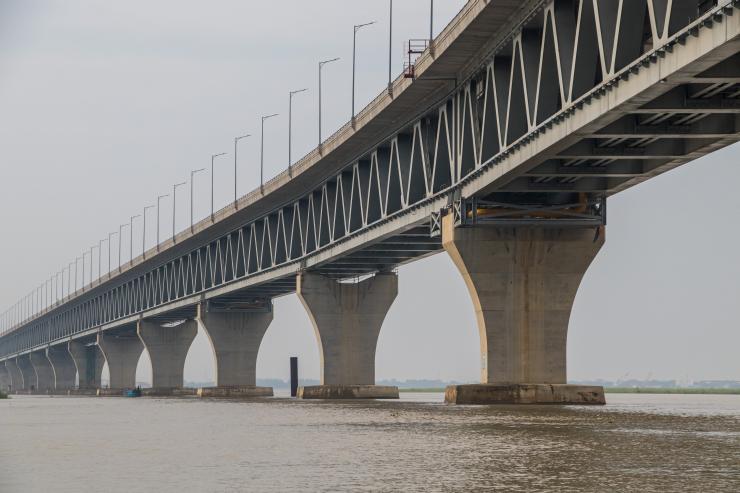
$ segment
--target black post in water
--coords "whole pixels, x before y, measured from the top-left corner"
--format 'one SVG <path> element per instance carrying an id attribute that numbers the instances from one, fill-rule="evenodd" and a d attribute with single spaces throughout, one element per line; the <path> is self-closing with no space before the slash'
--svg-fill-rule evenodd
<path id="1" fill-rule="evenodd" d="M 291 397 L 297 397 L 298 381 L 298 357 L 290 357 L 290 379 Z"/>

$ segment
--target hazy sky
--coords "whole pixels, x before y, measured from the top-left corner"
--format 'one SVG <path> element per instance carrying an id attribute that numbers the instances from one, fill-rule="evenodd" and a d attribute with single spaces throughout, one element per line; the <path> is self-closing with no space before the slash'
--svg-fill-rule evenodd
<path id="1" fill-rule="evenodd" d="M 266 176 L 271 176 L 287 165 L 287 91 L 310 88 L 294 99 L 294 159 L 309 151 L 317 140 L 317 61 L 338 56 L 342 61 L 326 67 L 324 81 L 324 135 L 329 135 L 350 117 L 352 25 L 375 20 L 379 22 L 358 34 L 357 107 L 362 107 L 386 86 L 388 58 L 388 0 L 181 1 L 0 0 L 0 219 L 3 223 L 0 262 L 0 312 L 51 276 L 155 200 L 158 194 L 171 193 L 172 184 L 188 179 L 190 169 L 210 166 L 210 154 L 232 151 L 234 136 L 249 132 L 257 137 L 240 145 L 240 194 L 258 185 L 259 115 L 281 113 L 266 124 Z M 735 145 L 615 196 L 610 200 L 607 242 L 587 274 L 576 299 L 569 331 L 569 379 L 616 378 L 740 379 L 740 247 L 740 193 L 740 147 Z M 479 342 L 471 302 L 460 276 L 444 253 L 400 269 L 399 293 L 381 332 L 376 358 L 377 378 L 433 378 L 477 381 L 479 374 Z M 257 377 L 288 377 L 288 356 L 299 355 L 302 377 L 318 378 L 318 349 L 309 319 L 294 294 L 275 300 L 275 318 L 260 348 Z M 395 0 L 393 59 L 394 76 L 401 70 L 403 40 L 427 36 L 429 0 Z M 207 340 L 201 332 L 192 347 L 186 365 L 187 380 L 212 379 L 213 363 Z M 216 167 L 217 208 L 232 199 L 232 154 Z M 435 33 L 442 29 L 465 2 L 461 0 L 435 1 Z M 209 209 L 209 177 L 202 173 L 196 180 L 196 214 L 203 217 Z M 189 219 L 187 190 L 178 192 L 177 229 L 184 229 Z M 163 201 L 162 231 L 171 231 L 171 197 Z M 138 379 L 150 379 L 148 356 L 141 357 Z M 141 250 L 141 222 L 134 229 L 134 256 Z M 155 244 L 154 227 L 148 227 L 147 246 Z M 123 258 L 128 258 L 127 236 L 124 232 Z M 113 264 L 117 262 L 117 240 L 113 241 Z"/>

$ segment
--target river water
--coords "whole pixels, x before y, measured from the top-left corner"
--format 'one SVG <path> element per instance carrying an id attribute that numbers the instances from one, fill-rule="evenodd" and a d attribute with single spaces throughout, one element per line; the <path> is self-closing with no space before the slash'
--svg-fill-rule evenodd
<path id="1" fill-rule="evenodd" d="M 656 395 L 610 394 L 605 407 L 445 406 L 441 394 L 403 394 L 400 401 L 331 402 L 297 401 L 281 397 L 252 401 L 181 399 L 18 396 L 0 402 L 0 492 L 157 492 L 278 491 L 430 491 L 740 491 L 740 396 Z"/>

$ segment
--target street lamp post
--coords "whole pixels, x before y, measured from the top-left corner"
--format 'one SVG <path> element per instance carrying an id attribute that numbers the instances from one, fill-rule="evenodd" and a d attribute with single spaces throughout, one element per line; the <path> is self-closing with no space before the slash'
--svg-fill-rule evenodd
<path id="1" fill-rule="evenodd" d="M 351 120 L 354 125 L 355 115 L 355 90 L 356 68 L 356 40 L 357 32 L 364 27 L 372 25 L 376 23 L 376 20 L 371 22 L 365 23 L 357 25 L 354 25 L 353 40 L 353 48 L 352 71 L 352 105 Z"/>
<path id="2" fill-rule="evenodd" d="M 55 301 L 58 302 L 60 298 L 59 287 L 60 289 L 60 282 L 59 278 L 60 274 L 61 271 L 56 273 L 54 278 L 55 280 L 55 285 L 56 285 L 54 294 L 55 298 Z M 63 283 L 63 279 L 62 277 L 62 281 Z"/>
<path id="3" fill-rule="evenodd" d="M 75 262 L 75 291 L 79 290 L 78 289 L 78 263 L 81 259 L 80 257 L 76 257 Z M 84 263 L 83 261 L 83 265 L 84 267 Z"/>
<path id="4" fill-rule="evenodd" d="M 190 196 L 190 207 L 191 225 L 190 227 L 191 231 L 191 235 L 194 231 L 193 225 L 194 223 L 194 175 L 200 172 L 204 171 L 204 167 L 196 170 L 191 170 L 190 187 L 191 191 Z"/>
<path id="5" fill-rule="evenodd" d="M 429 41 L 430 51 L 432 47 L 433 37 L 433 29 L 434 7 L 434 0 L 430 0 L 430 16 L 429 37 Z"/>
<path id="6" fill-rule="evenodd" d="M 71 261 L 68 265 L 68 273 L 67 278 L 68 276 L 67 289 L 67 295 L 70 296 L 72 292 L 71 289 L 71 278 L 72 280 L 71 273 L 71 268 L 73 263 Z"/>
<path id="7" fill-rule="evenodd" d="M 99 240 L 98 247 L 98 253 L 99 251 L 98 260 L 98 278 L 99 284 L 102 277 L 102 242 L 107 241 L 104 237 L 104 239 Z"/>
<path id="8" fill-rule="evenodd" d="M 121 252 L 122 236 L 122 229 L 128 225 L 126 224 L 121 224 L 123 225 L 119 225 L 118 246 L 118 267 L 119 273 L 121 272 L 122 262 Z"/>
<path id="9" fill-rule="evenodd" d="M 237 189 L 237 174 L 238 162 L 237 158 L 238 144 L 237 146 L 239 140 L 250 137 L 250 134 L 244 134 L 246 135 L 239 136 L 234 138 L 234 206 L 237 210 L 237 202 L 238 198 Z"/>
<path id="10" fill-rule="evenodd" d="M 137 214 L 138 215 L 131 216 L 130 219 L 129 227 L 130 231 L 130 259 L 129 263 L 130 267 L 132 265 L 133 255 L 133 221 L 136 217 L 137 218 L 141 216 Z"/>
<path id="11" fill-rule="evenodd" d="M 215 154 L 211 156 L 211 221 L 214 222 L 214 162 L 215 158 L 226 155 L 228 153 L 218 153 L 220 154 Z"/>
<path id="12" fill-rule="evenodd" d="M 90 286 L 92 287 L 94 271 L 93 270 L 93 251 L 95 247 L 95 245 L 94 245 L 90 247 Z"/>
<path id="13" fill-rule="evenodd" d="M 156 248 L 158 252 L 160 248 L 160 205 L 161 199 L 169 196 L 169 194 L 165 194 L 163 195 L 159 195 L 157 198 L 157 237 L 156 235 L 157 243 Z"/>
<path id="14" fill-rule="evenodd" d="M 266 120 L 279 115 L 277 114 L 270 114 L 272 115 L 261 116 L 261 133 L 260 156 L 260 189 L 263 194 L 264 192 L 264 124 Z"/>
<path id="15" fill-rule="evenodd" d="M 388 68 L 388 90 L 390 94 L 392 87 L 392 36 L 393 14 L 393 0 L 389 0 L 389 45 Z"/>
<path id="16" fill-rule="evenodd" d="M 288 124 L 288 163 L 289 176 L 293 177 L 292 176 L 292 100 L 294 95 L 303 92 L 307 90 L 307 88 L 293 91 L 289 91 L 289 101 Z"/>
<path id="17" fill-rule="evenodd" d="M 82 252 L 81 262 L 82 266 L 81 277 L 81 287 L 84 292 L 85 284 L 85 258 L 86 252 Z"/>
<path id="18" fill-rule="evenodd" d="M 340 59 L 338 56 L 337 58 L 321 61 L 319 62 L 318 66 L 319 70 L 318 85 L 318 144 L 319 151 L 321 149 L 322 139 L 322 76 L 322 70 L 323 66 L 329 63 L 336 61 Z"/>
<path id="19" fill-rule="evenodd" d="M 113 235 L 120 234 L 116 232 L 112 232 L 108 234 L 108 279 L 110 279 L 112 270 L 111 265 L 111 248 L 112 250 L 111 243 L 111 239 Z M 119 240 L 119 250 L 120 248 L 120 238 Z M 119 253 L 119 259 L 120 257 L 120 251 Z"/>
<path id="20" fill-rule="evenodd" d="M 173 204 L 172 227 L 172 239 L 174 245 L 176 238 L 176 195 L 177 187 L 186 185 L 187 182 L 182 182 L 173 185 Z"/>
<path id="21" fill-rule="evenodd" d="M 143 216 L 142 214 L 143 220 L 142 243 L 142 257 L 145 258 L 145 251 L 146 233 L 146 211 L 155 207 L 154 205 L 148 205 L 150 206 L 145 206 L 143 209 Z"/>

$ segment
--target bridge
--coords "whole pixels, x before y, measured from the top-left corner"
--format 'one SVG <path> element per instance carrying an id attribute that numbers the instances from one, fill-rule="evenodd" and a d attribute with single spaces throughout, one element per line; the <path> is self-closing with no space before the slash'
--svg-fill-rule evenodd
<path id="1" fill-rule="evenodd" d="M 398 77 L 361 112 L 291 168 L 229 206 L 99 278 L 53 298 L 37 290 L 4 313 L 0 327 L 0 385 L 15 390 L 56 391 L 99 388 L 103 362 L 108 362 L 112 390 L 133 387 L 138 359 L 145 347 L 152 361 L 153 388 L 166 394 L 182 388 L 184 360 L 199 323 L 211 339 L 217 367 L 216 388 L 201 390 L 202 395 L 271 395 L 271 389 L 256 387 L 256 360 L 260 342 L 272 319 L 272 298 L 296 292 L 313 322 L 321 354 L 321 385 L 302 389 L 302 397 L 395 397 L 397 388 L 375 386 L 375 348 L 384 317 L 397 295 L 397 266 L 446 250 L 465 280 L 476 311 L 481 343 L 481 384 L 448 387 L 446 401 L 458 403 L 515 402 L 603 403 L 603 389 L 566 384 L 566 339 L 572 302 L 586 269 L 605 242 L 608 197 L 740 139 L 740 0 L 470 0 L 415 61 L 413 69 Z"/>

